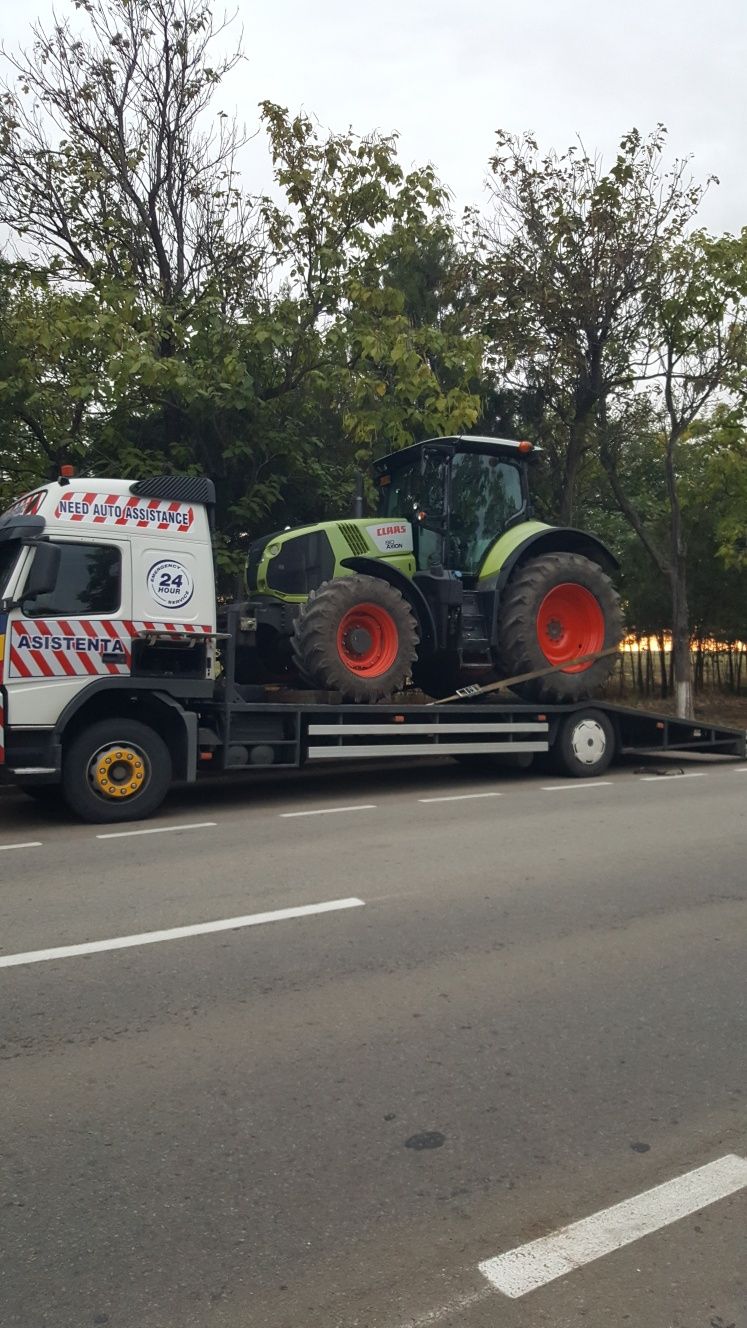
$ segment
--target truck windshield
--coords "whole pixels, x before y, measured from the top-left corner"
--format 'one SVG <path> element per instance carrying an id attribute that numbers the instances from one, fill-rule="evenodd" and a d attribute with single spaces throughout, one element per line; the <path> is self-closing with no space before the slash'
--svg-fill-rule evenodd
<path id="1" fill-rule="evenodd" d="M 6 589 L 10 582 L 11 575 L 15 567 L 21 547 L 19 540 L 0 541 L 0 600 L 6 595 Z"/>

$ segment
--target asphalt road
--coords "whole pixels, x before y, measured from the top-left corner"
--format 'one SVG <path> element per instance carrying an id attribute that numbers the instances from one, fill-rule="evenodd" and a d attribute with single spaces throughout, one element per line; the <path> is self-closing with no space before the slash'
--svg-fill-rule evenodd
<path id="1" fill-rule="evenodd" d="M 482 779 L 444 763 L 432 767 L 234 782 L 175 795 L 157 819 L 122 836 L 46 814 L 19 794 L 0 798 L 0 1322 L 4 1328 L 303 1328 L 566 1328 L 743 1328 L 747 1327 L 746 1158 L 747 769 L 733 764 L 687 764 L 684 779 L 624 768 L 595 783 L 524 774 Z M 480 1264 L 672 1181 L 676 1207 L 705 1167 L 705 1185 L 725 1168 L 734 1184 L 673 1218 L 658 1190 L 652 1229 L 633 1242 L 604 1214 L 576 1267 L 516 1298 L 490 1283 Z M 80 954 L 76 946 L 139 937 L 125 947 Z M 202 930 L 202 923 L 240 920 L 223 930 Z M 587 1254 L 600 1232 L 611 1249 Z M 324 903 L 328 910 L 285 913 Z"/>

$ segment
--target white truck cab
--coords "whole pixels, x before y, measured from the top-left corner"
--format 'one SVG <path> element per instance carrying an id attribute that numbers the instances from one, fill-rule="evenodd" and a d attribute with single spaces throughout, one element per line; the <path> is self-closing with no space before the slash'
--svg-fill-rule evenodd
<path id="1" fill-rule="evenodd" d="M 86 729 L 116 711 L 139 721 L 165 715 L 170 758 L 188 777 L 186 751 L 197 716 L 180 717 L 173 698 L 212 693 L 215 655 L 216 608 L 210 522 L 214 491 L 210 480 L 173 475 L 138 482 L 65 476 L 19 498 L 0 519 L 0 762 L 29 790 L 60 779 L 63 733 Z M 96 797 L 105 783 L 109 796 L 123 803 L 150 778 L 148 754 L 126 738 L 125 725 L 103 754 L 92 753 L 87 778 Z M 127 748 L 119 762 L 111 753 Z"/>

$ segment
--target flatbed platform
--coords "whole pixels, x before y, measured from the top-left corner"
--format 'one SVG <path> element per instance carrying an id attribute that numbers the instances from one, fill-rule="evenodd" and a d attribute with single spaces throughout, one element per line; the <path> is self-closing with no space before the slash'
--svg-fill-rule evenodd
<path id="1" fill-rule="evenodd" d="M 340 761 L 444 756 L 504 759 L 510 757 L 530 758 L 554 753 L 559 770 L 581 777 L 602 773 L 617 756 L 633 753 L 715 753 L 739 759 L 747 757 L 747 734 L 745 730 L 693 721 L 598 700 L 551 706 L 482 698 L 444 705 L 436 703 L 358 705 L 278 699 L 207 703 L 226 735 L 220 749 L 220 769 L 276 767 L 298 768 L 311 763 Z"/>

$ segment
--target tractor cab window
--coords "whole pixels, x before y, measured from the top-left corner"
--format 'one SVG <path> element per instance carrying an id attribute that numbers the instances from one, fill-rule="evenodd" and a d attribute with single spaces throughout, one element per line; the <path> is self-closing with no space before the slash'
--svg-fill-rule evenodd
<path id="1" fill-rule="evenodd" d="M 488 549 L 524 509 L 524 497 L 520 468 L 511 462 L 495 456 L 470 452 L 459 452 L 454 455 L 451 465 L 451 493 L 449 531 L 448 565 L 466 576 L 475 576 Z"/>

